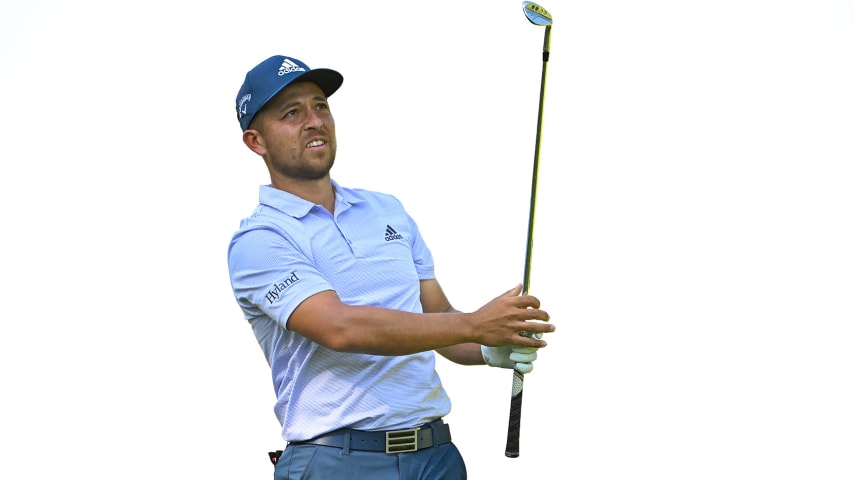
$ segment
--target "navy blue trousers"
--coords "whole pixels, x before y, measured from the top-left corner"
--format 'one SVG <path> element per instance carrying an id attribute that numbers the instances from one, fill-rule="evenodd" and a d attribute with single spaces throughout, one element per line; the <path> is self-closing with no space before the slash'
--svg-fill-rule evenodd
<path id="1" fill-rule="evenodd" d="M 306 444 L 298 445 L 289 445 L 284 451 L 275 466 L 274 480 L 460 480 L 465 480 L 467 475 L 464 461 L 456 446 L 451 442 L 413 452 L 393 454 L 352 450 L 345 454 L 342 448 Z"/>

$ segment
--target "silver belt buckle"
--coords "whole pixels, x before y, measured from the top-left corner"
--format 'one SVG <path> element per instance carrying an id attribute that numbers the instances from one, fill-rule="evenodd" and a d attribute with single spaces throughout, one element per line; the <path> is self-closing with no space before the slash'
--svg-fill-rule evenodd
<path id="1" fill-rule="evenodd" d="M 386 432 L 386 454 L 412 452 L 417 451 L 418 447 L 417 442 L 419 427 L 418 428 Z"/>

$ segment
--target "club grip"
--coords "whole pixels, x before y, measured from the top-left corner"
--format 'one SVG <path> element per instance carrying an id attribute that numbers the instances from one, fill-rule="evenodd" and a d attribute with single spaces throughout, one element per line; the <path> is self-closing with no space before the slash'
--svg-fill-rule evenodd
<path id="1" fill-rule="evenodd" d="M 509 415 L 507 440 L 505 450 L 505 456 L 512 458 L 518 458 L 520 449 L 519 446 L 520 435 L 521 419 L 522 399 L 524 378 L 523 374 L 514 369 L 513 372 L 513 387 Z"/>

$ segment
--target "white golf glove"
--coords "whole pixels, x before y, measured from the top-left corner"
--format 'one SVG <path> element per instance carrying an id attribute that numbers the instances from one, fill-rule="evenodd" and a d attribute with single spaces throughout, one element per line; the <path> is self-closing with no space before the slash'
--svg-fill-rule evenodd
<path id="1" fill-rule="evenodd" d="M 533 362 L 537 357 L 537 348 L 532 347 L 508 346 L 495 347 L 481 346 L 481 350 L 484 361 L 488 366 L 511 369 L 515 369 L 521 373 L 525 374 L 530 373 L 533 369 Z"/>

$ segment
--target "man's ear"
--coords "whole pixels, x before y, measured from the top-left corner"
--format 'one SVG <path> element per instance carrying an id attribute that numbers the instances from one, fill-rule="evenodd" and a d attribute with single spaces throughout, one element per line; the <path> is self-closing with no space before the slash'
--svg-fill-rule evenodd
<path id="1" fill-rule="evenodd" d="M 260 132 L 254 129 L 249 129 L 243 132 L 243 140 L 245 145 L 251 150 L 260 156 L 264 156 L 266 153 L 266 148 L 264 139 Z"/>

